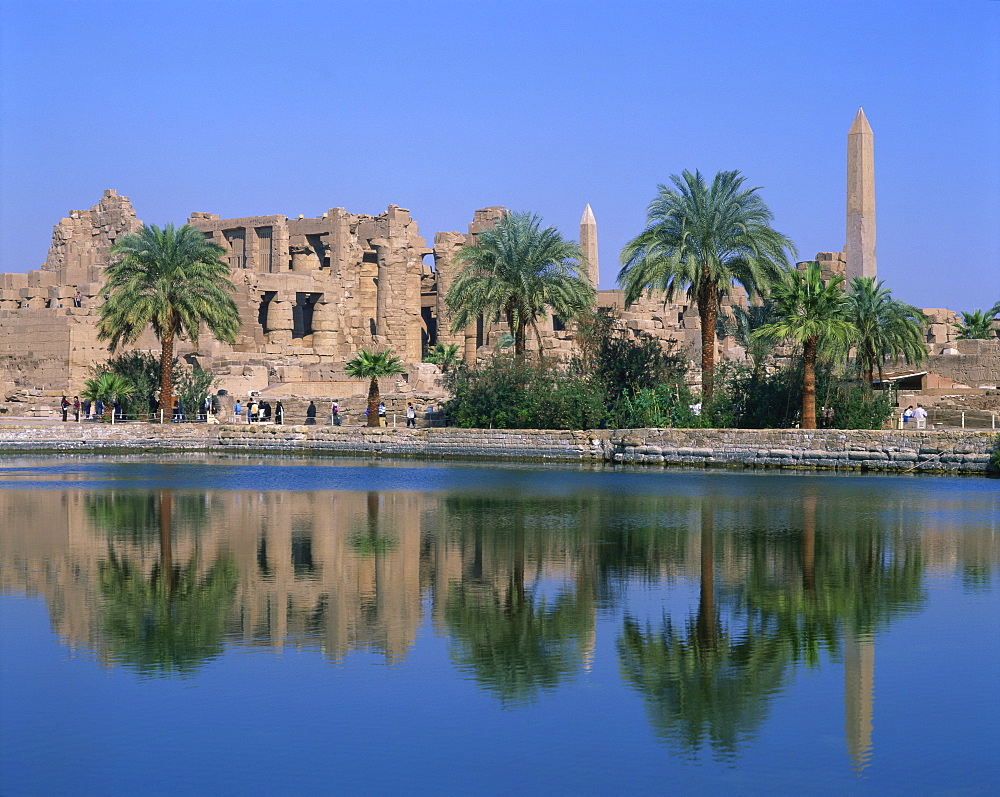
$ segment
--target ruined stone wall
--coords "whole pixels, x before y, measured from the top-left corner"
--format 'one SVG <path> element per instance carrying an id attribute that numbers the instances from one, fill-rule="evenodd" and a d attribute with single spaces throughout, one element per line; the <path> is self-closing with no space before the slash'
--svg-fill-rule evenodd
<path id="1" fill-rule="evenodd" d="M 67 218 L 61 219 L 54 229 L 49 253 L 42 270 L 53 274 L 54 285 L 65 286 L 75 286 L 87 283 L 102 283 L 102 270 L 108 261 L 109 250 L 120 236 L 138 231 L 142 227 L 128 197 L 119 196 L 115 190 L 105 190 L 99 203 L 88 210 L 72 210 Z"/>
<path id="2" fill-rule="evenodd" d="M 949 346 L 956 354 L 932 354 L 921 368 L 973 388 L 987 387 L 994 388 L 1000 386 L 1000 339 L 992 340 L 956 340 Z"/>
<path id="3" fill-rule="evenodd" d="M 214 213 L 193 213 L 188 221 L 222 247 L 230 266 L 242 327 L 235 345 L 221 343 L 205 332 L 198 351 L 182 340 L 176 353 L 220 374 L 220 386 L 240 395 L 276 383 L 329 381 L 343 375 L 343 364 L 361 348 L 390 348 L 407 363 L 413 379 L 425 348 L 437 341 L 459 345 L 467 362 L 492 355 L 507 327 L 504 321 L 474 323 L 452 334 L 451 316 L 444 299 L 457 273 L 455 257 L 462 246 L 472 244 L 507 211 L 499 205 L 476 210 L 466 232 L 439 232 L 429 250 L 408 210 L 392 205 L 376 217 L 333 207 L 316 219 L 269 215 L 224 219 Z M 0 274 L 0 392 L 27 388 L 75 393 L 80 391 L 92 365 L 107 358 L 107 348 L 96 340 L 97 309 L 110 248 L 121 235 L 142 227 L 128 198 L 107 190 L 99 203 L 87 211 L 73 211 L 55 226 L 49 256 L 41 269 L 24 274 Z M 630 335 L 653 338 L 688 357 L 692 382 L 697 382 L 700 357 L 700 322 L 696 305 L 684 294 L 665 304 L 661 296 L 645 296 L 626 309 L 621 291 L 599 291 L 597 305 L 617 308 Z M 931 353 L 960 359 L 934 359 L 929 367 L 959 382 L 975 385 L 996 383 L 995 361 L 989 351 L 959 353 L 954 337 L 954 312 L 928 309 Z M 567 359 L 575 352 L 573 323 L 540 318 L 541 350 L 548 356 Z M 817 254 L 825 279 L 846 272 L 845 254 L 822 252 Z M 717 343 L 717 359 L 743 359 L 744 353 L 733 339 L 724 338 Z M 744 292 L 738 287 L 723 301 L 722 316 L 747 302 Z M 150 332 L 134 348 L 157 352 L 160 346 Z M 434 271 L 422 261 L 426 254 L 434 254 Z M 528 349 L 538 349 L 533 331 L 528 334 Z"/>

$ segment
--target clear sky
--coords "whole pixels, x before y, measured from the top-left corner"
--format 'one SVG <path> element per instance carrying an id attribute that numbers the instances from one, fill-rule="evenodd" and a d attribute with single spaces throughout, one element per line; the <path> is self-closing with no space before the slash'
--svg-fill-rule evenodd
<path id="1" fill-rule="evenodd" d="M 438 230 L 465 230 L 474 209 L 494 204 L 535 212 L 574 240 L 585 203 L 592 204 L 600 235 L 601 288 L 615 287 L 620 247 L 640 231 L 657 186 L 683 170 L 741 169 L 773 210 L 775 227 L 795 240 L 801 259 L 844 248 L 846 133 L 859 106 L 863 106 L 875 134 L 879 275 L 898 297 L 919 306 L 963 310 L 990 306 L 1000 298 L 1000 8 L 998 0 L 844 0 L 840 2 L 540 0 L 223 1 L 149 0 L 67 2 L 7 0 L 0 7 L 0 272 L 37 269 L 45 258 L 53 225 L 70 210 L 95 205 L 106 187 L 128 196 L 146 223 L 183 223 L 193 210 L 230 217 L 270 214 L 317 216 L 332 206 L 376 215 L 391 202 L 410 209 L 429 245 Z"/>

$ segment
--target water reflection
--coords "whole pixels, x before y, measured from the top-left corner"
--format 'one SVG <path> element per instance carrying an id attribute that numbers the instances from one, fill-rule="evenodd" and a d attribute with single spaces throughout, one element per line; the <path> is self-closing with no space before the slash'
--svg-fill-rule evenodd
<path id="1" fill-rule="evenodd" d="M 159 672 L 191 673 L 208 660 L 221 653 L 227 620 L 234 604 L 238 572 L 230 554 L 218 553 L 204 569 L 198 547 L 178 563 L 173 556 L 174 491 L 165 489 L 152 496 L 125 494 L 88 498 L 88 515 L 97 527 L 110 531 L 106 559 L 98 560 L 98 581 L 100 596 L 100 625 L 105 655 L 145 674 Z M 158 526 L 159 559 L 151 562 L 138 553 L 154 525 Z M 191 528 L 199 527 L 203 512 L 186 512 Z M 201 507 L 198 496 L 183 496 L 185 507 Z M 132 545 L 114 538 L 125 533 Z"/>
<path id="2" fill-rule="evenodd" d="M 338 662 L 354 651 L 372 652 L 389 664 L 403 663 L 418 640 L 427 611 L 434 629 L 446 638 L 452 666 L 505 707 L 521 708 L 581 677 L 601 653 L 597 632 L 602 619 L 614 629 L 606 651 L 643 704 L 654 735 L 683 755 L 733 758 L 761 731 L 775 702 L 802 668 L 844 666 L 846 754 L 858 772 L 869 764 L 878 729 L 874 655 L 880 632 L 926 602 L 928 579 L 949 573 L 970 590 L 989 590 L 1000 568 L 1000 511 L 991 495 L 885 487 L 891 480 L 721 477 L 696 480 L 689 476 L 660 480 L 657 489 L 618 489 L 572 481 L 564 492 L 495 492 L 484 487 L 437 491 L 289 491 L 138 489 L 3 490 L 0 494 L 0 588 L 44 595 L 54 627 L 72 650 L 94 652 L 106 666 L 126 666 L 146 676 L 193 675 L 227 650 L 311 650 Z M 679 611 L 676 598 L 690 588 L 692 601 Z"/>
<path id="3" fill-rule="evenodd" d="M 592 575 L 580 568 L 571 582 L 557 587 L 552 595 L 543 595 L 546 534 L 539 533 L 539 518 L 551 518 L 552 502 L 512 501 L 496 497 L 462 497 L 447 498 L 444 505 L 444 519 L 450 534 L 456 538 L 462 555 L 462 578 L 449 582 L 443 615 L 453 644 L 453 659 L 460 670 L 470 674 L 505 705 L 531 702 L 540 690 L 552 689 L 578 672 L 592 646 L 596 615 Z"/>

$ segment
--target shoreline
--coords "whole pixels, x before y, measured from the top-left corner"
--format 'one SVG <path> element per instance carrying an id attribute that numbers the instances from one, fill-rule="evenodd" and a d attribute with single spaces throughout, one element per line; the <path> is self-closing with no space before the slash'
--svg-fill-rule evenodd
<path id="1" fill-rule="evenodd" d="M 905 473 L 912 472 L 987 475 L 991 453 L 1000 446 L 998 433 L 981 430 L 949 430 L 653 429 L 562 431 L 540 430 L 479 430 L 442 427 L 392 428 L 250 425 L 167 424 L 13 423 L 0 424 L 0 458 L 7 455 L 77 453 L 105 454 L 198 452 L 203 453 L 299 454 L 368 458 L 478 461 L 629 464 L 663 468 L 679 466 Z"/>

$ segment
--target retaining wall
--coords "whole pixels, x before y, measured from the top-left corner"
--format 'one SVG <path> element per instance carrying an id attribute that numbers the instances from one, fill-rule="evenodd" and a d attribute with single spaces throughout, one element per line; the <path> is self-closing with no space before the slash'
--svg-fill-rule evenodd
<path id="1" fill-rule="evenodd" d="M 0 452 L 90 451 L 110 453 L 117 450 L 164 451 L 322 453 L 346 456 L 374 456 L 455 459 L 482 459 L 668 465 L 798 468 L 908 472 L 913 471 L 986 473 L 991 451 L 999 444 L 997 434 L 968 430 L 918 431 L 647 429 L 570 432 L 526 430 L 397 429 L 309 426 L 166 424 L 162 426 L 138 423 L 114 425 L 68 423 L 42 426 L 0 426 Z"/>

